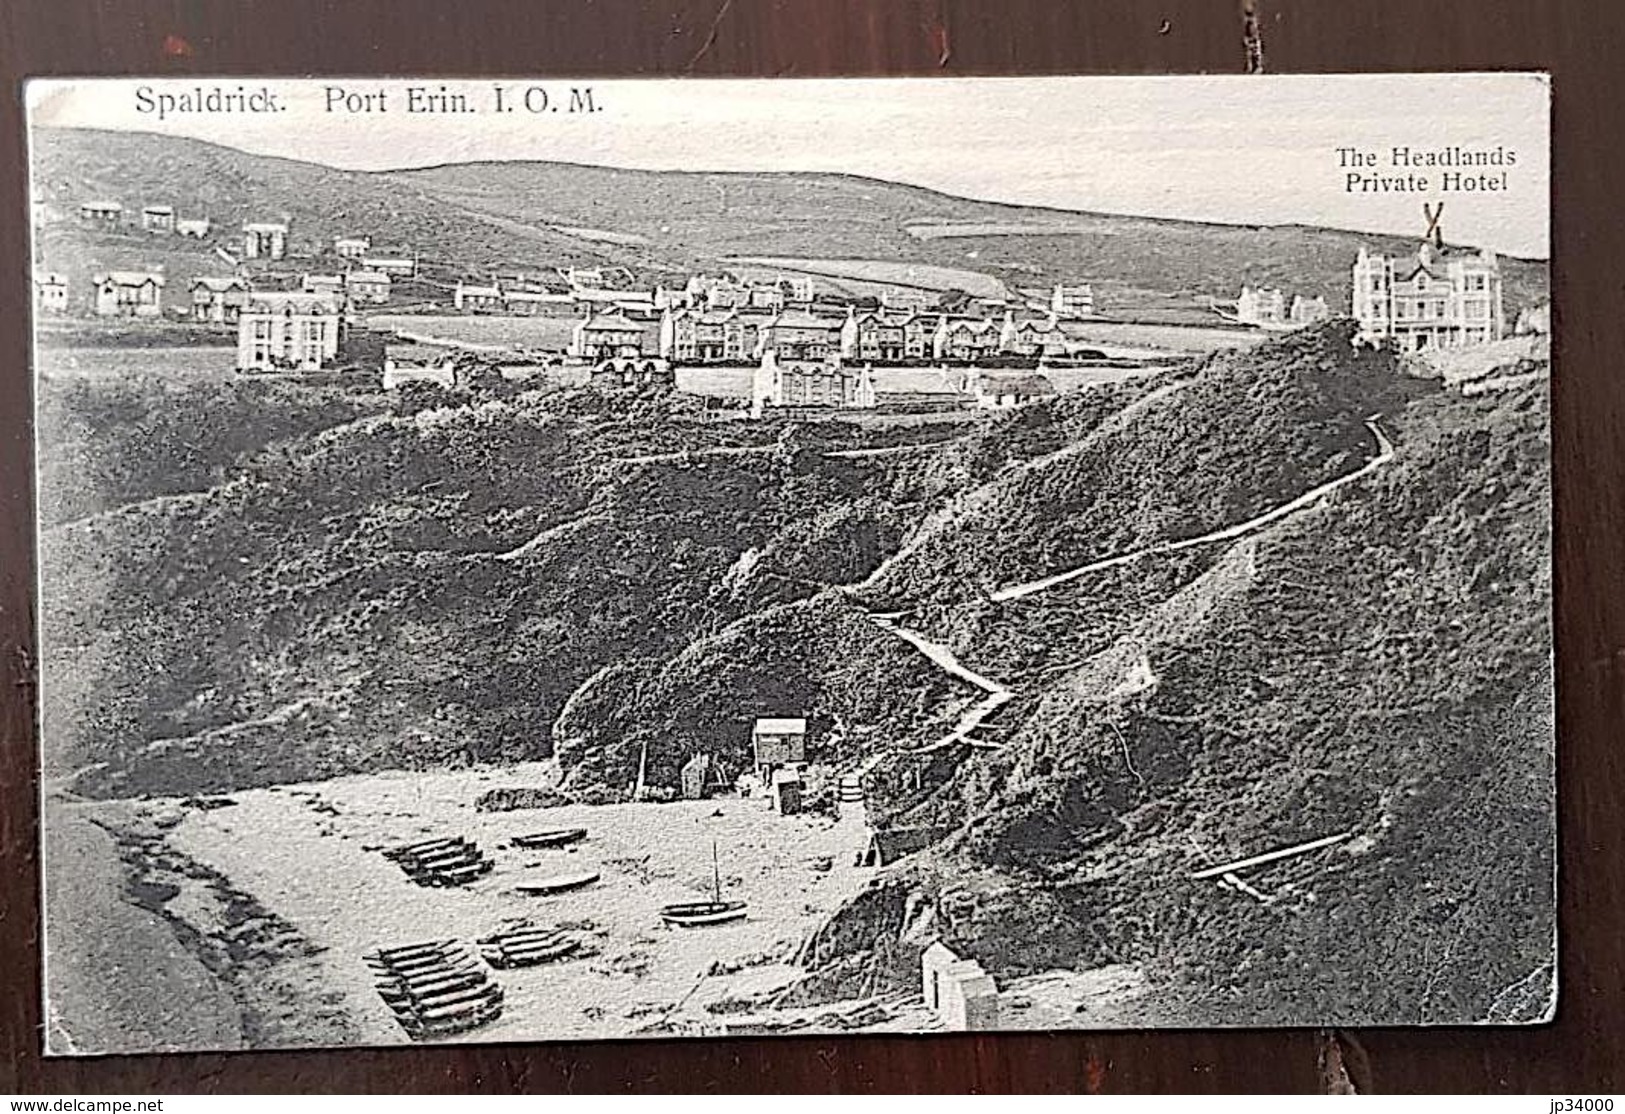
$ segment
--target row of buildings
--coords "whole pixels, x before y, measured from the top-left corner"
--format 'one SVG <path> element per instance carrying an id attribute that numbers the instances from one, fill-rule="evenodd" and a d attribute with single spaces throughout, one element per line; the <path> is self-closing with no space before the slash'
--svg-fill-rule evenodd
<path id="1" fill-rule="evenodd" d="M 1000 319 L 918 311 L 900 315 L 848 306 L 843 313 L 821 313 L 795 308 L 768 313 L 736 309 L 669 308 L 657 314 L 618 309 L 586 315 L 574 327 L 567 354 L 582 361 L 653 354 L 680 364 L 747 363 L 773 351 L 781 358 L 799 361 L 866 361 L 886 364 L 919 361 L 972 362 L 1000 357 L 1029 358 L 1064 355 L 1073 345 L 1055 317 L 1019 319 L 1008 309 Z"/>
<path id="2" fill-rule="evenodd" d="M 163 296 L 168 282 L 163 270 L 111 270 L 91 275 L 89 309 L 94 316 L 108 318 L 157 318 L 163 316 Z M 255 293 L 251 282 L 237 275 L 195 277 L 188 285 L 187 317 L 199 323 L 234 324 Z M 355 306 L 387 304 L 391 297 L 391 277 L 383 272 L 355 270 L 335 275 L 302 275 L 299 292 L 322 295 L 333 301 Z M 59 272 L 41 271 L 34 273 L 35 306 L 41 313 L 56 315 L 69 313 L 73 307 L 69 278 Z"/>

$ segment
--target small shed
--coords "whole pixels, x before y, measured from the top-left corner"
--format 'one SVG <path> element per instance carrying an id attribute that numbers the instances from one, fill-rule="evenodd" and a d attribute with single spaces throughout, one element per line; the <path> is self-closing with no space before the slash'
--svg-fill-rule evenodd
<path id="1" fill-rule="evenodd" d="M 993 979 L 977 961 L 963 958 L 939 940 L 926 949 L 921 958 L 922 994 L 926 1005 L 942 1022 L 947 1029 L 955 1031 L 986 1031 L 998 1029 L 998 988 Z"/>
<path id="2" fill-rule="evenodd" d="M 752 731 L 752 741 L 756 768 L 765 781 L 770 782 L 774 770 L 789 764 L 800 763 L 806 761 L 806 742 L 807 724 L 805 718 L 765 717 L 756 719 Z"/>
<path id="3" fill-rule="evenodd" d="M 860 859 L 860 866 L 887 866 L 906 856 L 928 848 L 948 836 L 952 828 L 929 827 L 897 828 L 875 831 Z"/>
<path id="4" fill-rule="evenodd" d="M 706 753 L 695 753 L 680 770 L 681 791 L 684 799 L 701 799 L 705 794 L 705 784 L 710 768 L 710 755 Z"/>
<path id="5" fill-rule="evenodd" d="M 774 807 L 783 815 L 793 815 L 802 811 L 804 788 L 799 770 L 792 768 L 781 768 L 774 771 L 772 785 Z"/>

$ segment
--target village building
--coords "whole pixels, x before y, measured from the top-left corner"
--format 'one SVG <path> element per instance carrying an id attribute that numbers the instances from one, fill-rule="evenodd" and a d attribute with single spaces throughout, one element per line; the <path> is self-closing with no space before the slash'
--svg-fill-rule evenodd
<path id="1" fill-rule="evenodd" d="M 393 390 L 407 383 L 426 382 L 450 389 L 457 385 L 453 350 L 431 345 L 409 343 L 386 345 L 384 349 L 382 384 L 385 390 Z"/>
<path id="2" fill-rule="evenodd" d="M 934 338 L 942 319 L 940 314 L 917 313 L 905 318 L 900 322 L 904 340 L 904 360 L 924 360 L 932 356 Z"/>
<path id="3" fill-rule="evenodd" d="M 781 311 L 787 306 L 786 292 L 776 284 L 754 284 L 749 287 L 745 302 L 745 308 L 754 311 L 774 313 Z"/>
<path id="4" fill-rule="evenodd" d="M 107 226 L 117 226 L 123 221 L 123 204 L 116 202 L 106 202 L 92 201 L 81 203 L 78 208 L 79 217 L 86 222 Z"/>
<path id="5" fill-rule="evenodd" d="M 323 295 L 333 299 L 339 299 L 344 296 L 345 286 L 345 277 L 337 274 L 307 274 L 301 276 L 300 288 L 302 292 Z"/>
<path id="6" fill-rule="evenodd" d="M 539 284 L 529 283 L 502 284 L 503 306 L 507 312 L 520 315 L 563 314 L 568 312 L 575 303 L 568 293 L 557 292 Z"/>
<path id="7" fill-rule="evenodd" d="M 1371 253 L 1362 247 L 1353 266 L 1352 312 L 1359 325 L 1359 339 L 1368 342 L 1390 342 L 1403 352 L 1477 345 L 1501 339 L 1505 332 L 1502 281 L 1498 258 L 1493 251 L 1449 251 L 1432 243 L 1423 243 L 1414 254 L 1399 256 Z"/>
<path id="8" fill-rule="evenodd" d="M 280 260 L 286 256 L 289 226 L 282 222 L 247 222 L 242 227 L 242 254 L 244 258 L 257 259 Z"/>
<path id="9" fill-rule="evenodd" d="M 330 365 L 336 359 L 343 337 L 345 324 L 342 301 L 323 294 L 305 293 L 255 293 L 239 315 L 237 369 L 242 370 L 316 370 Z"/>
<path id="10" fill-rule="evenodd" d="M 453 307 L 460 312 L 477 313 L 500 312 L 504 307 L 504 295 L 500 286 L 493 284 L 464 283 L 459 281 L 453 291 Z"/>
<path id="11" fill-rule="evenodd" d="M 824 361 L 781 361 L 774 350 L 767 348 L 753 374 L 751 415 L 761 419 L 771 410 L 789 408 L 840 409 L 873 409 L 879 404 L 871 367 L 856 369 Z"/>
<path id="12" fill-rule="evenodd" d="M 609 291 L 626 292 L 633 284 L 633 274 L 624 266 L 603 266 L 588 268 L 566 268 L 559 272 L 571 288 L 582 289 L 596 289 Z"/>
<path id="13" fill-rule="evenodd" d="M 33 275 L 34 304 L 37 312 L 48 314 L 59 314 L 67 312 L 69 305 L 68 293 L 69 289 L 67 277 L 61 273 L 45 271 L 36 271 Z"/>
<path id="14" fill-rule="evenodd" d="M 1068 339 L 1055 318 L 1031 319 L 1017 323 L 1012 312 L 1007 311 L 1001 324 L 998 349 L 1001 354 L 1028 356 L 1065 353 Z"/>
<path id="15" fill-rule="evenodd" d="M 764 785 L 771 785 L 773 772 L 779 769 L 804 763 L 806 759 L 807 720 L 803 717 L 762 717 L 755 720 L 752 729 L 753 768 Z"/>
<path id="16" fill-rule="evenodd" d="M 193 319 L 200 322 L 217 323 L 235 323 L 248 302 L 251 294 L 249 285 L 244 281 L 235 277 L 225 276 L 221 277 L 197 277 L 191 284 L 191 306 Z"/>
<path id="17" fill-rule="evenodd" d="M 376 305 L 389 303 L 393 284 L 390 276 L 381 272 L 361 270 L 352 270 L 344 274 L 344 292 L 354 303 Z"/>
<path id="18" fill-rule="evenodd" d="M 1056 396 L 1057 392 L 1050 380 L 1042 374 L 1000 374 L 983 372 L 974 376 L 971 387 L 977 409 L 1009 409 Z"/>
<path id="19" fill-rule="evenodd" d="M 141 209 L 141 226 L 144 231 L 166 234 L 173 233 L 175 229 L 175 211 L 171 205 L 147 205 Z"/>
<path id="20" fill-rule="evenodd" d="M 988 319 L 944 318 L 940 321 L 932 339 L 931 357 L 937 359 L 973 362 L 997 354 L 999 349 L 1000 327 Z"/>
<path id="21" fill-rule="evenodd" d="M 393 254 L 365 254 L 360 261 L 362 269 L 384 273 L 394 278 L 414 278 L 417 274 L 419 264 L 415 255 Z"/>
<path id="22" fill-rule="evenodd" d="M 1329 306 L 1323 296 L 1306 297 L 1300 294 L 1293 297 L 1288 316 L 1289 323 L 1295 327 L 1304 327 L 1326 320 L 1330 317 Z"/>
<path id="23" fill-rule="evenodd" d="M 592 313 L 583 318 L 574 326 L 567 353 L 571 357 L 584 360 L 601 360 L 617 357 L 635 357 L 643 355 L 650 347 L 650 327 L 646 323 L 631 318 L 620 312 Z"/>
<path id="24" fill-rule="evenodd" d="M 175 223 L 175 232 L 182 237 L 197 239 L 205 239 L 210 235 L 213 229 L 212 219 L 206 218 L 178 218 Z"/>
<path id="25" fill-rule="evenodd" d="M 1095 303 L 1093 290 L 1089 283 L 1072 285 L 1058 284 L 1054 286 L 1050 301 L 1050 314 L 1061 319 L 1083 319 L 1095 316 Z"/>
<path id="26" fill-rule="evenodd" d="M 805 310 L 787 309 L 766 320 L 760 329 L 759 352 L 774 350 L 781 358 L 793 360 L 822 360 L 839 355 L 842 322 L 840 318 L 819 316 Z"/>
<path id="27" fill-rule="evenodd" d="M 112 271 L 94 275 L 92 281 L 95 315 L 105 317 L 158 317 L 162 311 L 162 293 L 165 283 L 164 275 L 157 272 Z"/>
<path id="28" fill-rule="evenodd" d="M 998 991 L 993 979 L 977 961 L 963 958 L 939 940 L 931 944 L 921 955 L 922 996 L 926 1005 L 949 1031 L 995 1031 L 999 1025 Z"/>
<path id="29" fill-rule="evenodd" d="M 342 258 L 359 261 L 368 253 L 371 247 L 370 237 L 344 236 L 334 237 L 333 244 L 333 253 Z"/>
<path id="30" fill-rule="evenodd" d="M 1286 324 L 1287 319 L 1287 304 L 1283 294 L 1278 288 L 1243 285 L 1236 301 L 1236 318 L 1240 323 L 1263 326 Z"/>
<path id="31" fill-rule="evenodd" d="M 660 355 L 680 363 L 741 362 L 753 357 L 758 349 L 762 325 L 769 318 L 736 310 L 667 309 L 661 318 L 658 341 Z"/>
<path id="32" fill-rule="evenodd" d="M 858 312 L 850 309 L 841 329 L 840 340 L 840 354 L 843 360 L 859 360 L 888 363 L 905 359 L 905 331 L 901 320 L 889 319 L 875 311 Z"/>

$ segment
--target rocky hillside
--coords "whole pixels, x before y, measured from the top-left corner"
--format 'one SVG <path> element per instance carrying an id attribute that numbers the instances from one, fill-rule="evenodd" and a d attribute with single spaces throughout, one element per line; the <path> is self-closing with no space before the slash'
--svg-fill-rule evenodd
<path id="1" fill-rule="evenodd" d="M 873 456 L 826 455 L 903 436 L 834 422 L 798 427 L 714 422 L 681 398 L 617 399 L 588 390 L 409 394 L 387 405 L 315 397 L 262 444 L 215 444 L 198 493 L 158 493 L 51 526 L 44 534 L 47 758 L 89 794 L 192 793 L 380 768 L 558 756 L 569 791 L 594 800 L 624 795 L 638 775 L 668 791 L 690 754 L 709 752 L 728 776 L 744 767 L 752 716 L 807 714 L 814 756 L 865 774 L 872 812 L 882 824 L 941 828 L 943 840 L 891 867 L 809 945 L 809 996 L 851 986 L 852 977 L 911 979 L 918 946 L 939 933 L 1005 976 L 1057 966 L 1136 962 L 1179 993 L 1184 1017 L 1225 1024 L 1538 1017 L 1548 1006 L 1553 854 L 1549 487 L 1546 385 L 1525 379 L 1475 396 L 1407 375 L 1387 354 L 1355 350 L 1344 322 L 1157 376 L 1055 399 L 960 430 L 908 430 L 924 449 Z M 1332 835 L 1336 844 L 1244 874 L 1240 887 L 1190 876 L 1205 867 Z M 988 693 L 976 677 L 1011 694 L 963 743 L 947 735 Z M 120 428 L 80 397 L 41 409 L 92 430 Z M 46 505 L 75 505 L 75 475 L 47 475 Z M 140 476 L 140 442 L 108 444 Z"/>

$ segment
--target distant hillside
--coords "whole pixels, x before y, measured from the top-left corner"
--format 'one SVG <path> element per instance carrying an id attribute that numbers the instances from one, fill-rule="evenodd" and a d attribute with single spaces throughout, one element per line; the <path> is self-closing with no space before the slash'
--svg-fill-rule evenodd
<path id="1" fill-rule="evenodd" d="M 1325 296 L 1334 307 L 1346 305 L 1349 268 L 1360 245 L 1397 252 L 1415 246 L 1405 239 L 1297 226 L 1250 227 L 1021 207 L 954 197 L 918 187 L 834 174 L 658 172 L 539 162 L 457 164 L 422 170 L 366 173 L 259 156 L 204 142 L 142 133 L 42 128 L 34 134 L 37 191 L 55 210 L 67 214 L 86 199 L 173 204 L 182 215 L 206 215 L 230 229 L 249 219 L 291 218 L 296 250 L 318 250 L 337 234 L 368 233 L 381 245 L 409 245 L 453 274 L 605 262 L 623 264 L 650 276 L 709 266 L 732 256 L 880 261 L 973 271 L 1018 288 L 1080 279 L 1096 283 L 1104 310 L 1152 306 L 1198 313 L 1203 298 L 1233 296 L 1243 281 Z M 85 246 L 75 231 L 62 244 L 88 268 L 173 260 L 182 269 L 215 267 L 204 249 L 157 238 Z M 1546 296 L 1546 264 L 1507 260 L 1509 310 Z"/>

